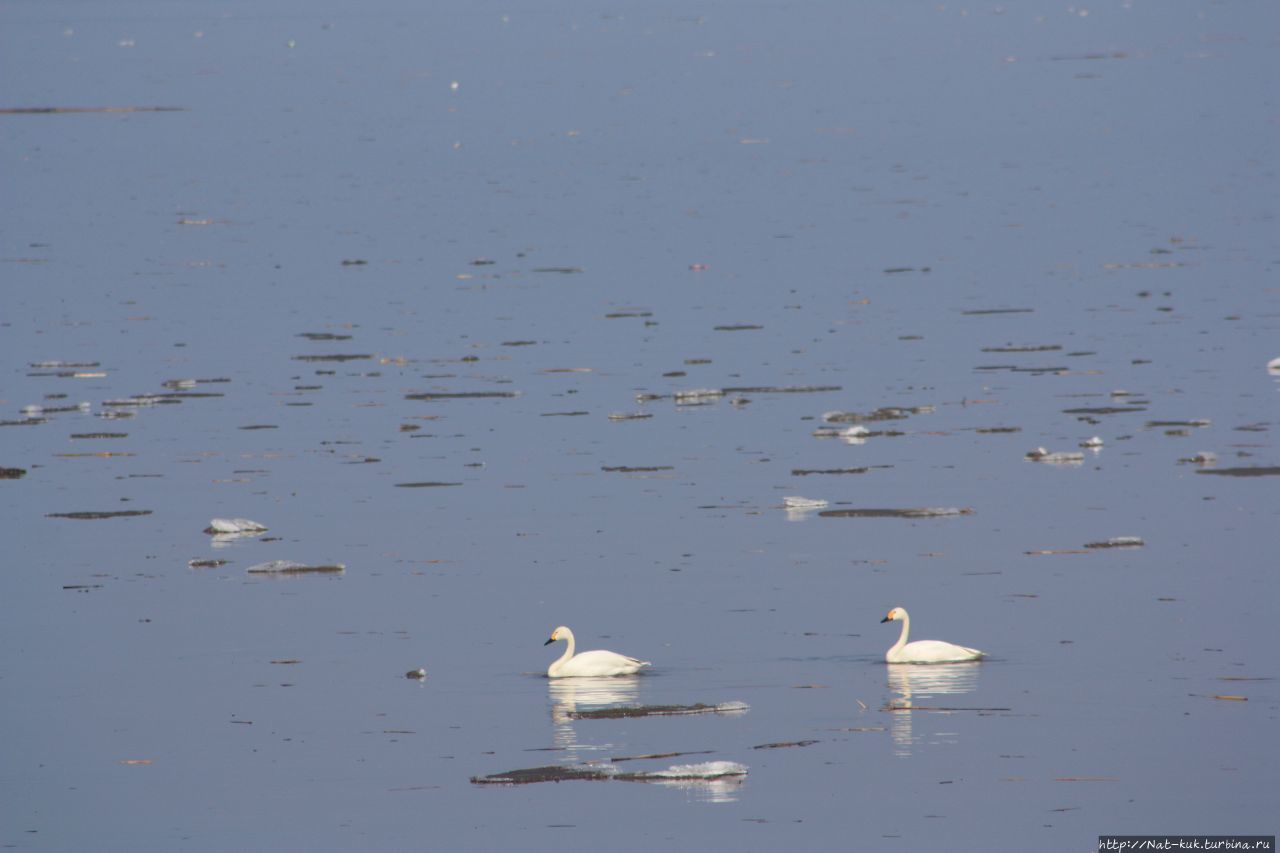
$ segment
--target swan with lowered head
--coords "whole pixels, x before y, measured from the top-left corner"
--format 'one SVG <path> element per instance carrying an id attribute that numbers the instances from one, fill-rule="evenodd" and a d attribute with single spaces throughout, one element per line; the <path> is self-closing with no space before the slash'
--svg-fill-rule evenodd
<path id="1" fill-rule="evenodd" d="M 902 628 L 898 641 L 884 653 L 887 663 L 931 664 L 951 663 L 978 660 L 985 656 L 984 651 L 935 640 L 925 640 L 908 643 L 910 623 L 907 611 L 900 607 L 894 607 L 880 622 L 902 621 Z"/>
<path id="2" fill-rule="evenodd" d="M 575 655 L 575 639 L 571 630 L 564 626 L 558 626 L 544 645 L 548 645 L 558 640 L 566 640 L 567 647 L 563 655 L 549 666 L 547 673 L 549 678 L 629 675 L 635 673 L 644 667 L 651 666 L 649 662 L 605 650 L 586 651 Z"/>

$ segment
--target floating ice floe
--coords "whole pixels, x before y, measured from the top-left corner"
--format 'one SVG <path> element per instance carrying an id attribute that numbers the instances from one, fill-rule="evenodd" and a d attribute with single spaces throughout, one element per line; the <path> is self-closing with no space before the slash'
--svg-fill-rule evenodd
<path id="1" fill-rule="evenodd" d="M 313 566 L 290 560 L 275 560 L 248 567 L 247 572 L 254 574 L 293 574 L 316 573 L 341 573 L 345 571 L 345 564 L 333 564 Z"/>
<path id="2" fill-rule="evenodd" d="M 783 498 L 783 507 L 789 510 L 800 510 L 815 509 L 825 507 L 829 505 L 828 500 L 818 499 L 811 499 L 798 496 L 789 496 Z"/>
<path id="3" fill-rule="evenodd" d="M 932 413 L 935 409 L 930 405 L 905 408 L 895 407 L 882 407 L 871 412 L 864 413 L 837 411 L 830 411 L 823 413 L 822 418 L 825 423 L 858 423 L 906 419 L 912 415 Z"/>
<path id="4" fill-rule="evenodd" d="M 1097 436 L 1094 436 L 1080 443 L 1081 447 L 1092 449 L 1101 449 L 1104 445 L 1104 440 Z"/>
<path id="5" fill-rule="evenodd" d="M 69 412 L 76 412 L 87 413 L 91 411 L 91 405 L 88 401 L 76 404 L 57 406 L 48 406 L 37 404 L 30 404 L 22 407 L 22 414 L 29 419 L 37 419 L 49 414 Z"/>
<path id="6" fill-rule="evenodd" d="M 1116 548 L 1135 548 L 1142 547 L 1146 544 L 1141 537 L 1133 536 L 1121 536 L 1119 537 L 1113 537 L 1103 541 L 1087 543 L 1083 547 L 1093 549 Z"/>
<path id="7" fill-rule="evenodd" d="M 976 512 L 969 507 L 922 507 L 920 508 L 859 508 L 824 510 L 818 514 L 825 518 L 906 518 L 915 519 L 956 517 L 972 515 Z"/>
<path id="8" fill-rule="evenodd" d="M 1268 372 L 1274 375 L 1280 375 L 1280 357 L 1276 357 L 1269 361 L 1267 365 Z"/>
<path id="9" fill-rule="evenodd" d="M 572 766 L 556 765 L 515 770 L 471 779 L 473 784 L 502 784 L 509 785 L 580 780 L 587 781 L 665 781 L 688 780 L 712 781 L 729 777 L 741 777 L 746 775 L 748 770 L 746 765 L 730 761 L 713 761 L 673 766 L 661 771 L 624 771 L 615 765 L 591 764 Z"/>
<path id="10" fill-rule="evenodd" d="M 1078 452 L 1051 452 L 1043 447 L 1038 447 L 1025 455 L 1028 460 L 1052 464 L 1078 465 L 1083 463 L 1085 454 Z"/>
<path id="11" fill-rule="evenodd" d="M 257 522 L 243 518 L 226 519 L 222 518 L 214 518 L 204 532 L 208 534 L 232 534 L 252 534 L 267 531 L 267 527 Z"/>
<path id="12" fill-rule="evenodd" d="M 819 438 L 837 438 L 846 443 L 859 445 L 865 444 L 868 436 L 891 434 L 898 435 L 902 434 L 884 431 L 874 432 L 861 425 L 855 425 L 845 428 L 841 428 L 825 426 L 814 429 L 812 435 Z"/>
<path id="13" fill-rule="evenodd" d="M 860 425 L 854 425 L 840 431 L 839 438 L 846 443 L 851 444 L 866 444 L 866 437 L 870 434 L 870 430 Z"/>
<path id="14" fill-rule="evenodd" d="M 661 716 L 680 716 L 704 714 L 735 715 L 747 713 L 750 706 L 743 701 L 730 701 L 712 705 L 701 703 L 689 705 L 651 705 L 629 706 L 567 711 L 565 715 L 567 719 L 620 719 Z"/>
<path id="15" fill-rule="evenodd" d="M 746 775 L 748 769 L 746 765 L 731 761 L 712 761 L 689 764 L 674 765 L 665 770 L 639 774 L 635 775 L 643 778 L 666 779 L 713 779 L 729 776 L 741 776 Z"/>
<path id="16" fill-rule="evenodd" d="M 673 396 L 677 405 L 706 404 L 723 397 L 725 393 L 724 389 L 702 388 L 675 392 Z"/>
<path id="17" fill-rule="evenodd" d="M 1189 464 L 1195 464 L 1205 466 L 1211 466 L 1216 464 L 1218 460 L 1217 454 L 1210 451 L 1201 451 L 1191 457 L 1178 460 L 1180 463 Z"/>

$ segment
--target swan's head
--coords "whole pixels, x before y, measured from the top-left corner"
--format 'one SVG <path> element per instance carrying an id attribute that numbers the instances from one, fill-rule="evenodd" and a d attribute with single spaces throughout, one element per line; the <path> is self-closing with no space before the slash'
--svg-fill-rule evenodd
<path id="1" fill-rule="evenodd" d="M 543 645 L 548 645 L 559 640 L 567 639 L 572 635 L 569 628 L 563 626 L 559 626 L 553 630 L 549 639 Z"/>
<path id="2" fill-rule="evenodd" d="M 905 619 L 907 615 L 906 611 L 900 607 L 893 607 L 881 621 L 881 623 Z"/>

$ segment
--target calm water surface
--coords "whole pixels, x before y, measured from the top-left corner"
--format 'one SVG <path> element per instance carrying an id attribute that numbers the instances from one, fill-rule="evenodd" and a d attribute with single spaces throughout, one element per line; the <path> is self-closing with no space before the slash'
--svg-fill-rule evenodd
<path id="1" fill-rule="evenodd" d="M 1280 13 L 1269 4 L 1190 2 L 950 6 L 889 3 L 714 3 L 432 7 L 407 4 L 3 3 L 5 198 L 0 221 L 3 466 L 27 471 L 0 486 L 9 559 L 0 575 L 0 720 L 7 735 L 0 781 L 0 844 L 29 850 L 686 849 L 1093 849 L 1100 833 L 1274 833 L 1280 808 L 1275 551 L 1278 382 L 1265 365 L 1280 353 L 1275 125 Z M 747 775 L 726 780 L 480 785 L 470 779 L 523 768 L 594 763 L 642 773 L 705 761 L 741 762 Z M 557 624 L 573 626 L 582 648 L 607 647 L 655 662 L 642 677 L 549 683 L 543 641 Z M 923 668 L 882 663 L 899 628 L 878 621 L 895 604 L 911 610 L 914 634 L 988 650 L 981 664 Z M 782 509 L 788 495 L 829 501 L 828 509 L 956 508 L 968 513 L 938 518 L 842 518 Z M 745 702 L 739 713 L 581 720 L 581 710 Z M 899 407 L 861 443 L 814 435 L 829 412 L 865 413 Z M 344 573 L 276 578 L 246 571 L 272 559 L 346 566 Z M 268 531 L 225 543 L 201 532 L 214 517 L 250 517 Z M 1084 455 L 1075 465 L 1027 461 L 1039 447 Z M 671 396 L 692 389 L 730 389 L 692 406 Z M 1085 548 L 1126 535 L 1143 547 Z"/>

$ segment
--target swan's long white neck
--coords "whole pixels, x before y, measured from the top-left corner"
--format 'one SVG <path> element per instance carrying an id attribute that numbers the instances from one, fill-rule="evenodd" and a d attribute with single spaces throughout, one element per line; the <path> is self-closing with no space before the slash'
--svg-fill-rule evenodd
<path id="1" fill-rule="evenodd" d="M 899 638 L 889 651 L 891 653 L 901 650 L 908 642 L 909 630 L 909 616 L 904 610 L 901 617 L 902 627 Z"/>
<path id="2" fill-rule="evenodd" d="M 558 667 L 568 662 L 575 655 L 575 639 L 573 633 L 565 627 L 560 632 L 566 642 L 566 649 L 562 656 L 555 662 L 554 666 Z"/>

